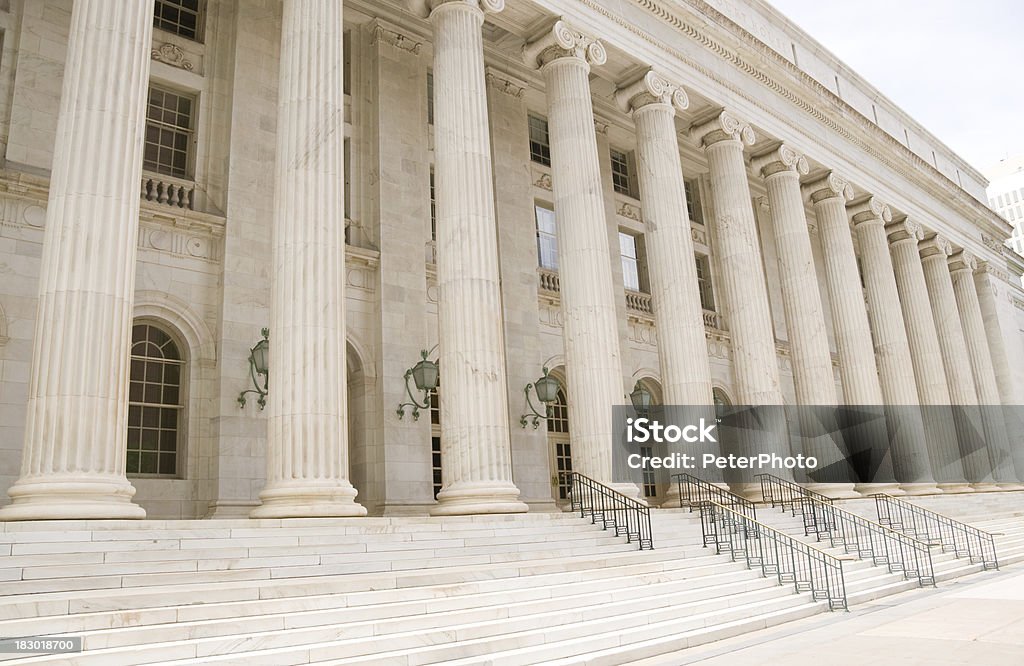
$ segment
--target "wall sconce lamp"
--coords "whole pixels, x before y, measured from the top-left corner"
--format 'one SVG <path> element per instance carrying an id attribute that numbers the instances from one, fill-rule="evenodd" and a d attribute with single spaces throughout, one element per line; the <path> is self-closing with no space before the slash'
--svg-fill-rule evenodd
<path id="1" fill-rule="evenodd" d="M 439 381 L 439 367 L 437 362 L 431 361 L 428 357 L 437 348 L 436 344 L 432 349 L 421 351 L 421 360 L 405 372 L 404 376 L 409 402 L 400 403 L 396 411 L 397 416 L 400 420 L 404 418 L 406 407 L 412 407 L 412 416 L 414 421 L 418 421 L 420 409 L 430 409 L 430 396 L 437 388 Z M 411 378 L 417 390 L 423 392 L 423 401 L 421 405 L 412 392 L 409 382 Z"/>
<path id="2" fill-rule="evenodd" d="M 248 359 L 254 388 L 243 391 L 239 394 L 237 401 L 241 409 L 247 404 L 246 394 L 255 393 L 259 395 L 257 402 L 261 411 L 265 408 L 268 390 L 269 331 L 267 327 L 261 329 L 262 339 L 251 348 Z M 262 387 L 260 379 L 262 377 Z"/>
<path id="3" fill-rule="evenodd" d="M 534 429 L 538 428 L 541 419 L 547 419 L 549 406 L 556 401 L 559 388 L 559 384 L 557 380 L 549 375 L 548 367 L 543 367 L 541 377 L 532 384 L 527 384 L 524 390 L 526 401 L 531 413 L 521 415 L 520 422 L 521 427 L 525 428 L 530 422 Z M 532 402 L 530 392 L 532 387 L 538 399 L 544 405 L 545 413 L 541 414 Z"/>
<path id="4" fill-rule="evenodd" d="M 634 389 L 629 395 L 633 407 L 639 417 L 645 417 L 649 414 L 652 402 L 652 395 L 640 382 L 636 382 Z"/>

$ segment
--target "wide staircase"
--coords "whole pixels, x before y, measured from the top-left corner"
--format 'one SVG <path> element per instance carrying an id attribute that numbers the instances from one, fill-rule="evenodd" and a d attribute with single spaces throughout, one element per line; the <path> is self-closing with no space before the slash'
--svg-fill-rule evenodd
<path id="1" fill-rule="evenodd" d="M 574 475 L 574 512 L 472 517 L 185 521 L 103 521 L 0 523 L 0 637 L 81 636 L 82 653 L 32 656 L 1 654 L 19 664 L 273 664 L 623 664 L 783 623 L 836 607 L 831 598 L 757 551 L 764 544 L 786 543 L 791 550 L 806 546 L 812 559 L 840 560 L 847 604 L 919 585 L 899 572 L 891 572 L 804 532 L 802 518 L 761 505 L 754 516 L 719 495 L 696 498 L 682 508 L 650 510 L 580 476 Z M 1024 558 L 1024 519 L 1013 511 L 997 514 L 985 506 L 977 509 L 997 531 L 1000 565 Z M 941 585 L 943 556 L 935 552 L 936 575 Z"/>

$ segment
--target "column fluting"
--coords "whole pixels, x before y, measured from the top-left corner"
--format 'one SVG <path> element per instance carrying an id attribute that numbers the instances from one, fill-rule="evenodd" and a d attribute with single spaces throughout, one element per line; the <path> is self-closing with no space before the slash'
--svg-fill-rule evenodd
<path id="1" fill-rule="evenodd" d="M 433 52 L 436 209 L 436 257 L 438 288 L 439 360 L 444 389 L 440 392 L 442 476 L 443 486 L 432 515 L 526 512 L 527 508 L 512 481 L 507 389 L 495 211 L 482 36 L 484 10 L 496 12 L 503 8 L 503 0 L 470 1 L 433 1 L 434 48 Z"/>
<path id="2" fill-rule="evenodd" d="M 130 351 L 142 159 L 154 5 L 150 2 L 121 2 L 117 0 L 77 0 L 73 5 L 46 216 L 21 476 L 8 492 L 13 502 L 0 510 L 1 520 L 86 519 L 132 519 L 145 517 L 145 511 L 130 501 L 136 491 L 125 476 Z"/>
<path id="3" fill-rule="evenodd" d="M 260 494 L 262 505 L 250 512 L 253 518 L 364 516 L 367 510 L 354 501 L 357 493 L 348 479 L 348 452 L 345 299 L 345 256 L 343 182 L 344 132 L 342 3 L 317 0 L 284 0 L 279 78 L 275 200 L 272 234 L 271 348 L 268 405 L 267 482 Z"/>
<path id="4" fill-rule="evenodd" d="M 607 225 L 601 185 L 600 165 L 595 134 L 589 74 L 592 64 L 602 65 L 608 57 L 602 43 L 559 21 L 550 32 L 525 47 L 524 56 L 528 65 L 540 67 L 546 85 L 554 202 L 556 219 L 564 345 L 569 394 L 569 416 L 572 427 L 574 469 L 603 483 L 612 483 L 613 406 L 624 403 L 624 388 Z M 635 487 L 622 487 L 623 491 L 635 495 L 639 492 Z"/>

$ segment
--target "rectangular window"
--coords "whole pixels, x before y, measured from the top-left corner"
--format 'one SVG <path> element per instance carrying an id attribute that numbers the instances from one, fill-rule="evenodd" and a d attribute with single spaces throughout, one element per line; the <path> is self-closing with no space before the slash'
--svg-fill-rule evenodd
<path id="1" fill-rule="evenodd" d="M 1017 191 L 1013 191 L 1013 203 L 1019 203 L 1019 196 Z"/>
<path id="2" fill-rule="evenodd" d="M 691 222 L 703 225 L 704 221 L 698 182 L 694 179 L 686 179 L 684 182 L 684 188 L 687 206 L 687 213 Z"/>
<path id="3" fill-rule="evenodd" d="M 619 232 L 620 255 L 622 265 L 624 285 L 626 289 L 634 291 L 641 291 L 639 260 L 638 261 L 637 242 L 635 237 L 629 234 L 623 232 Z"/>
<path id="4" fill-rule="evenodd" d="M 195 110 L 195 100 L 190 96 L 151 85 L 149 91 L 144 159 L 144 169 L 176 177 L 185 178 L 189 176 L 193 138 L 193 122 Z"/>
<path id="5" fill-rule="evenodd" d="M 614 191 L 618 193 L 633 197 L 634 196 L 630 181 L 629 156 L 625 153 L 612 148 L 610 152 L 611 158 L 612 175 Z"/>
<path id="6" fill-rule="evenodd" d="M 643 492 L 645 497 L 654 497 L 657 495 L 655 473 L 653 469 L 649 466 L 644 466 L 642 470 L 642 476 Z M 647 458 L 653 458 L 653 448 L 649 446 L 640 446 L 640 456 Z"/>
<path id="7" fill-rule="evenodd" d="M 351 54 L 352 56 L 351 41 L 351 31 L 345 31 L 343 34 L 343 92 L 346 96 L 351 94 L 352 65 Z"/>
<path id="8" fill-rule="evenodd" d="M 434 80 L 432 72 L 427 72 L 427 109 L 428 125 L 434 125 Z"/>
<path id="9" fill-rule="evenodd" d="M 537 230 L 539 261 L 540 268 L 558 271 L 557 235 L 555 215 L 553 210 L 537 204 L 535 210 Z"/>
<path id="10" fill-rule="evenodd" d="M 433 167 L 431 167 L 429 173 L 429 185 L 430 207 L 431 237 L 431 241 L 436 241 L 436 201 L 435 178 L 435 172 Z"/>
<path id="11" fill-rule="evenodd" d="M 702 308 L 707 311 L 715 311 L 715 306 L 711 278 L 710 264 L 709 257 L 705 255 L 696 255 L 696 266 L 700 299 Z"/>
<path id="12" fill-rule="evenodd" d="M 344 154 L 343 174 L 344 178 L 344 213 L 346 220 L 351 220 L 351 144 L 350 139 L 345 139 L 343 148 Z"/>
<path id="13" fill-rule="evenodd" d="M 201 37 L 201 0 L 155 0 L 154 27 L 192 40 L 199 41 Z"/>
<path id="14" fill-rule="evenodd" d="M 556 479 L 558 490 L 558 500 L 564 500 L 569 499 L 572 481 L 572 460 L 571 443 L 567 441 L 554 442 L 555 451 Z"/>
<path id="15" fill-rule="evenodd" d="M 551 166 L 550 144 L 549 139 L 548 124 L 546 120 L 531 114 L 528 117 L 531 160 L 545 166 Z"/>

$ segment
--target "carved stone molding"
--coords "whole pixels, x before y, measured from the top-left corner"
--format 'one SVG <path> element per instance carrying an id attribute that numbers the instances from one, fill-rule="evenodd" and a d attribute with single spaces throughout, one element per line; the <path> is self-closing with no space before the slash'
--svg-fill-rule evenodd
<path id="1" fill-rule="evenodd" d="M 982 243 L 989 249 L 997 253 L 1001 253 L 1003 246 L 1003 244 L 996 239 L 986 234 L 982 234 Z"/>
<path id="2" fill-rule="evenodd" d="M 788 171 L 795 172 L 799 175 L 806 175 L 809 171 L 809 164 L 804 156 L 786 144 L 781 144 L 772 151 L 754 157 L 751 161 L 751 166 L 755 173 L 760 173 L 764 178 L 774 174 Z"/>
<path id="3" fill-rule="evenodd" d="M 901 218 L 897 219 L 890 224 L 886 224 L 886 230 L 890 244 L 904 241 L 912 241 L 916 244 L 925 238 L 925 232 L 923 226 L 915 220 L 905 216 Z"/>
<path id="4" fill-rule="evenodd" d="M 728 140 L 736 140 L 748 146 L 755 144 L 756 136 L 751 126 L 727 110 L 722 110 L 719 114 L 709 120 L 693 125 L 690 130 L 690 135 L 700 141 L 706 147 L 718 142 Z"/>
<path id="5" fill-rule="evenodd" d="M 643 346 L 657 348 L 657 330 L 653 322 L 630 317 L 628 339 L 634 343 Z"/>
<path id="6" fill-rule="evenodd" d="M 953 247 L 949 240 L 941 234 L 936 234 L 919 244 L 920 251 L 922 258 L 927 258 L 937 256 L 947 258 L 953 254 Z"/>
<path id="7" fill-rule="evenodd" d="M 616 208 L 616 213 L 621 216 L 637 222 L 642 222 L 642 211 L 636 206 L 626 202 L 620 202 Z"/>
<path id="8" fill-rule="evenodd" d="M 529 67 L 542 67 L 558 59 L 572 57 L 582 60 L 590 65 L 603 65 L 607 60 L 607 52 L 603 44 L 597 39 L 573 27 L 563 19 L 559 19 L 541 36 L 523 47 L 523 59 Z"/>
<path id="9" fill-rule="evenodd" d="M 835 197 L 841 198 L 845 202 L 852 201 L 855 195 L 852 186 L 843 178 L 839 176 L 834 172 L 830 171 L 821 177 L 811 180 L 802 186 L 803 193 L 814 203 Z"/>
<path id="10" fill-rule="evenodd" d="M 949 257 L 948 261 L 951 272 L 956 272 L 966 270 L 972 274 L 978 269 L 978 263 L 977 259 L 972 253 L 967 250 L 962 250 Z"/>
<path id="11" fill-rule="evenodd" d="M 186 58 L 186 53 L 178 46 L 172 43 L 165 43 L 151 51 L 151 59 L 188 71 L 193 71 L 194 64 Z"/>
<path id="12" fill-rule="evenodd" d="M 522 99 L 524 95 L 527 85 L 525 82 L 488 67 L 486 74 L 486 80 L 488 85 L 498 92 L 505 94 L 516 99 Z"/>
<path id="13" fill-rule="evenodd" d="M 395 26 L 383 22 L 378 19 L 373 22 L 370 43 L 371 46 L 380 43 L 386 44 L 398 50 L 419 56 L 422 48 L 422 42 L 416 40 L 404 34 Z"/>
<path id="14" fill-rule="evenodd" d="M 691 226 L 691 239 L 696 243 L 707 246 L 707 235 L 705 231 Z"/>
<path id="15" fill-rule="evenodd" d="M 639 109 L 650 104 L 664 104 L 671 105 L 675 110 L 680 111 L 686 110 L 689 106 L 689 99 L 684 89 L 679 85 L 673 83 L 652 69 L 637 81 L 616 91 L 615 98 L 622 110 L 626 112 Z"/>
<path id="16" fill-rule="evenodd" d="M 865 200 L 859 203 L 847 207 L 848 212 L 852 219 L 855 225 L 860 223 L 880 221 L 887 224 L 892 221 L 892 214 L 889 206 L 881 202 L 874 196 L 870 196 Z"/>
<path id="17" fill-rule="evenodd" d="M 445 4 L 454 3 L 458 3 L 464 5 L 469 5 L 485 12 L 496 13 L 503 11 L 505 4 L 505 0 L 405 0 L 410 11 L 421 18 L 425 18 L 429 17 L 432 11 Z"/>
<path id="18" fill-rule="evenodd" d="M 535 179 L 533 183 L 534 186 L 543 189 L 550 191 L 553 189 L 552 182 L 552 176 L 548 173 L 541 172 L 539 173 L 535 173 Z"/>

